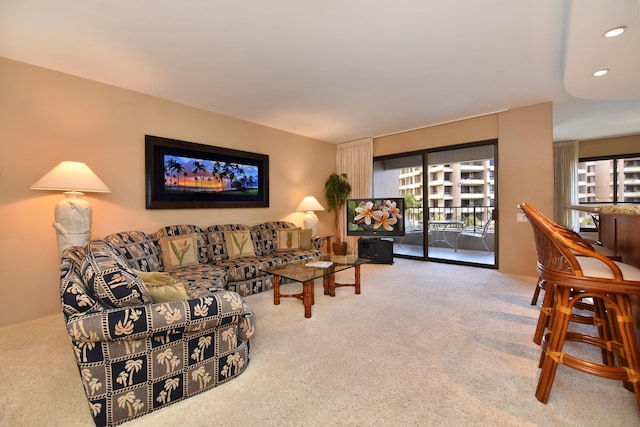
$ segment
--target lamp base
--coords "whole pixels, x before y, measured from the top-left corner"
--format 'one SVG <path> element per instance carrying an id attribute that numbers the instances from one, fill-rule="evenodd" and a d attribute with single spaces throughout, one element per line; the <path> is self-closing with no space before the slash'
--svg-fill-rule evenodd
<path id="1" fill-rule="evenodd" d="M 318 223 L 319 222 L 318 218 L 314 213 L 313 211 L 308 211 L 305 215 L 303 219 L 304 228 L 307 229 L 311 229 L 312 231 L 312 237 L 316 236 Z"/>
<path id="2" fill-rule="evenodd" d="M 79 246 L 83 247 L 87 245 L 90 237 L 92 215 L 90 203 L 84 199 L 82 192 L 64 192 L 65 198 L 57 203 L 55 209 L 55 220 L 53 227 L 56 229 L 59 253 L 61 256 L 63 251 L 69 247 L 75 246 Z"/>

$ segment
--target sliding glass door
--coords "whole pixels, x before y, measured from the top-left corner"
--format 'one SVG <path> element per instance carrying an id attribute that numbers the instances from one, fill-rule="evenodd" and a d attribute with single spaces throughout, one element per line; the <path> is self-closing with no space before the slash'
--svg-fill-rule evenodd
<path id="1" fill-rule="evenodd" d="M 436 261 L 478 265 L 497 268 L 497 213 L 496 208 L 497 168 L 496 159 L 497 141 L 484 142 L 374 159 L 374 197 L 405 197 L 405 237 L 394 238 L 394 255 Z"/>
<path id="2" fill-rule="evenodd" d="M 466 145 L 461 147 L 429 151 L 427 155 L 427 186 L 428 190 L 426 212 L 426 220 L 429 233 L 427 259 L 469 264 L 475 264 L 496 267 L 497 226 L 496 197 L 496 155 L 497 143 L 493 141 L 488 143 Z"/>

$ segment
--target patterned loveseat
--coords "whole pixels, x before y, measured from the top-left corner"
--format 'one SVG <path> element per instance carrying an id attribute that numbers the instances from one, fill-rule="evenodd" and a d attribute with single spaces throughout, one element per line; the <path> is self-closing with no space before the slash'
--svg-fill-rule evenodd
<path id="1" fill-rule="evenodd" d="M 321 243 L 317 238 L 309 249 L 300 249 L 300 233 L 291 223 L 271 222 L 252 227 L 241 225 L 215 225 L 203 230 L 193 224 L 164 227 L 150 235 L 140 231 L 117 233 L 90 242 L 86 248 L 74 247 L 63 252 L 61 267 L 61 294 L 62 308 L 91 413 L 97 426 L 115 425 L 179 401 L 228 381 L 242 373 L 249 363 L 251 338 L 255 330 L 255 315 L 241 297 L 272 288 L 272 277 L 263 270 L 273 265 L 318 256 Z M 155 273 L 171 280 L 160 284 L 146 281 Z M 226 245 L 225 237 L 240 244 L 234 248 Z M 158 288 L 171 290 L 168 294 L 155 294 Z"/>

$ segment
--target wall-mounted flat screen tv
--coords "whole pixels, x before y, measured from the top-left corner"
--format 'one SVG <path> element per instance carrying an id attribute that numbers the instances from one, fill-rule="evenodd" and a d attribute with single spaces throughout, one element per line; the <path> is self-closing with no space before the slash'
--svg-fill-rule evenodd
<path id="1" fill-rule="evenodd" d="M 405 236 L 404 215 L 404 198 L 362 198 L 360 199 L 348 199 L 346 202 L 346 214 L 347 236 L 383 237 Z"/>

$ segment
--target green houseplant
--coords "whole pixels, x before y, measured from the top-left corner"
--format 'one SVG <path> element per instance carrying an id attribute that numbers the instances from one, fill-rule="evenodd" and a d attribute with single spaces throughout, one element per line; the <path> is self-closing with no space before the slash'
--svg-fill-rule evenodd
<path id="1" fill-rule="evenodd" d="M 341 241 L 341 236 L 339 226 L 339 214 L 340 210 L 344 205 L 351 192 L 351 186 L 347 180 L 347 175 L 344 173 L 340 174 L 332 173 L 325 183 L 325 196 L 327 203 L 327 209 L 329 212 L 334 211 L 334 233 L 336 241 L 333 244 L 333 252 L 339 255 L 344 255 L 347 251 L 347 243 Z"/>

